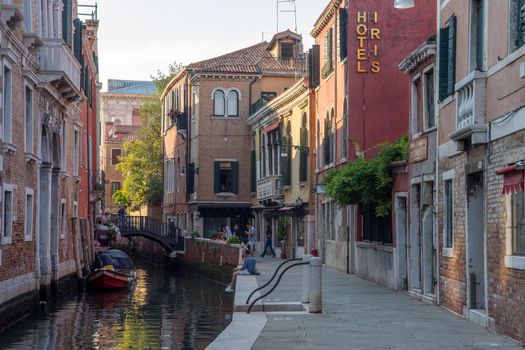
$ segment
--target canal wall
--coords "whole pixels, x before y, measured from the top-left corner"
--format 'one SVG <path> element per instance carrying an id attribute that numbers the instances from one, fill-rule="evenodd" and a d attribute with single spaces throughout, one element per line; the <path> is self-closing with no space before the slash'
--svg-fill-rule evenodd
<path id="1" fill-rule="evenodd" d="M 233 269 L 239 265 L 241 261 L 241 248 L 239 244 L 227 244 L 226 242 L 202 238 L 196 238 L 186 237 L 185 244 L 185 249 L 183 254 L 177 254 L 175 261 L 176 265 L 180 268 L 186 268 L 194 271 L 208 278 L 218 281 L 226 283 L 231 280 Z"/>

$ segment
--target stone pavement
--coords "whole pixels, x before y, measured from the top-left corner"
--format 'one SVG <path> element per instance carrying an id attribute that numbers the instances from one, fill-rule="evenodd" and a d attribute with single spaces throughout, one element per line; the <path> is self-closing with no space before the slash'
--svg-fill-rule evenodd
<path id="1" fill-rule="evenodd" d="M 447 349 L 485 350 L 490 349 L 524 349 L 505 337 L 493 333 L 477 325 L 441 308 L 423 303 L 408 296 L 407 292 L 397 292 L 351 275 L 324 266 L 323 271 L 323 314 L 266 312 L 266 322 L 251 349 L 266 349 L 400 349 L 404 350 Z M 275 291 L 262 302 L 295 302 L 300 301 L 302 283 L 302 267 L 295 267 L 288 271 Z M 263 258 L 257 257 L 257 267 L 261 274 L 256 280 L 260 286 L 269 279 L 277 266 L 282 260 L 268 256 Z"/>

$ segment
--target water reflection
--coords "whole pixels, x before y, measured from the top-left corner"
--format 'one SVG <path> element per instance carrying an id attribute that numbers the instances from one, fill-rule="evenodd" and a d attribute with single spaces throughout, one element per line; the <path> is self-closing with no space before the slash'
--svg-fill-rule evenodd
<path id="1" fill-rule="evenodd" d="M 221 285 L 182 274 L 174 274 L 159 268 L 144 265 L 139 268 L 137 284 L 129 291 L 121 291 L 108 293 L 90 292 L 71 297 L 50 313 L 30 318 L 0 336 L 0 349 L 204 349 L 230 322 L 233 301 L 231 294 L 225 294 Z"/>

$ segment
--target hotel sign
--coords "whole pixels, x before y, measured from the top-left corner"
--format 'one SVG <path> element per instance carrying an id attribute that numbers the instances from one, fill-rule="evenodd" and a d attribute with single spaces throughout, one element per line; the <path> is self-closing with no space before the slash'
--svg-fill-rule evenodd
<path id="1" fill-rule="evenodd" d="M 380 30 L 377 26 L 378 22 L 378 13 L 376 12 L 357 11 L 357 24 L 356 28 L 357 42 L 357 47 L 356 51 L 357 59 L 357 73 L 379 73 L 381 69 L 378 59 L 379 53 Z"/>
<path id="2" fill-rule="evenodd" d="M 409 159 L 410 163 L 415 163 L 423 161 L 428 158 L 428 140 L 426 135 L 417 139 L 411 140 L 409 147 Z"/>

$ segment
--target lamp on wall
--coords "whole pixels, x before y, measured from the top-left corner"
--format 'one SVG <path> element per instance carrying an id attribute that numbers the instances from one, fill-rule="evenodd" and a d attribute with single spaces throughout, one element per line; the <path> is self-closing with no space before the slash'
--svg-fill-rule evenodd
<path id="1" fill-rule="evenodd" d="M 394 3 L 394 8 L 399 9 L 406 9 L 414 7 L 414 0 L 395 0 Z"/>

